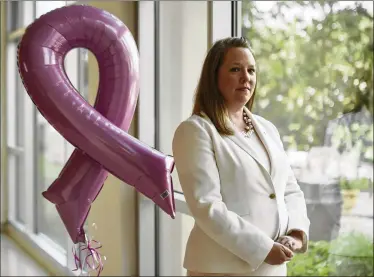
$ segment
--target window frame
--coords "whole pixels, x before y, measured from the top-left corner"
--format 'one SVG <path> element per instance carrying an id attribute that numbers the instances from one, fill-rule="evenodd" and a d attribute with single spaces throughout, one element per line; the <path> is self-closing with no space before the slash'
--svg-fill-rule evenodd
<path id="1" fill-rule="evenodd" d="M 8 73 L 5 74 L 5 91 L 12 90 L 17 94 L 22 94 L 23 108 L 18 113 L 23 121 L 23 138 L 16 137 L 19 131 L 16 125 L 13 131 L 16 132 L 15 143 L 8 141 L 9 126 L 6 122 L 1 128 L 7 135 L 5 138 L 4 145 L 7 153 L 4 157 L 4 173 L 2 189 L 5 193 L 5 210 L 4 222 L 8 235 L 21 243 L 28 249 L 32 249 L 37 253 L 39 258 L 47 261 L 48 267 L 52 266 L 54 271 L 60 272 L 65 276 L 76 276 L 80 274 L 78 271 L 74 272 L 71 269 L 75 267 L 74 259 L 72 249 L 74 245 L 66 231 L 66 243 L 63 249 L 47 236 L 38 232 L 37 227 L 38 218 L 37 195 L 38 189 L 37 146 L 36 132 L 37 110 L 31 99 L 28 97 L 18 72 L 16 65 L 9 70 L 9 62 L 5 61 L 5 65 Z M 5 28 L 6 32 L 5 49 L 7 50 L 10 44 L 15 43 L 16 45 L 24 33 L 27 26 L 36 19 L 36 1 L 19 2 L 20 4 L 17 8 L 16 19 L 17 23 L 15 29 L 8 27 L 11 22 L 9 0 L 4 7 L 8 11 Z M 11 177 L 11 173 L 15 176 L 17 169 L 9 163 L 9 159 L 18 159 L 23 162 L 24 174 L 24 190 L 22 193 L 32 197 L 26 197 L 24 209 L 25 215 L 25 222 L 23 223 L 17 219 L 18 209 L 17 201 L 19 192 L 14 184 L 10 185 Z M 77 56 L 78 74 L 77 85 L 80 90 L 84 85 L 82 79 L 84 73 L 82 64 L 80 60 L 82 55 L 82 50 L 79 48 Z M 2 99 L 6 101 L 5 110 L 5 117 L 8 118 L 8 109 L 16 109 L 19 104 L 17 100 L 13 101 L 9 106 L 9 95 L 7 92 Z M 65 1 L 67 6 L 73 4 L 77 1 Z M 22 138 L 23 147 L 19 146 L 17 141 Z M 32 10 L 31 16 L 30 9 Z"/>
<path id="2" fill-rule="evenodd" d="M 158 12 L 157 9 L 158 2 L 150 1 L 140 1 L 138 4 L 138 35 L 140 59 L 140 92 L 138 102 L 138 123 L 137 127 L 139 139 L 152 147 L 156 147 L 156 126 L 157 122 L 156 117 L 156 80 L 157 78 L 155 69 L 158 62 L 156 59 L 157 52 L 156 45 L 157 30 L 156 17 Z M 137 193 L 138 201 L 137 205 L 138 227 L 138 276 L 156 276 L 156 209 L 154 203 L 140 193 Z M 153 29 L 153 32 L 148 31 Z"/>
<path id="3" fill-rule="evenodd" d="M 160 92 L 160 59 L 159 54 L 160 37 L 159 2 L 139 1 L 138 12 L 138 23 L 139 29 L 138 36 L 140 55 L 140 91 L 138 113 L 138 138 L 158 150 L 160 146 L 160 118 L 159 114 Z M 138 192 L 138 243 L 139 247 L 138 256 L 138 272 L 139 276 L 160 276 L 160 257 L 159 259 L 160 243 L 159 235 L 160 229 L 160 216 L 162 212 L 153 202 Z M 241 33 L 241 5 L 240 1 L 207 1 L 208 9 L 208 33 L 207 37 L 208 43 L 208 48 L 217 40 L 224 37 L 233 36 L 239 36 Z M 182 214 L 191 215 L 186 203 L 185 198 L 181 192 L 174 192 L 175 203 L 177 215 Z M 150 34 L 149 30 L 155 30 Z"/>

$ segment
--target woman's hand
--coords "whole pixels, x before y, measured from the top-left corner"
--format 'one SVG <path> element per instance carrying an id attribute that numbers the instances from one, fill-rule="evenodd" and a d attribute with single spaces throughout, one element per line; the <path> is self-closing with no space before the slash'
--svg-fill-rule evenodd
<path id="1" fill-rule="evenodd" d="M 271 250 L 265 259 L 265 262 L 271 265 L 279 265 L 291 260 L 293 256 L 293 252 L 289 249 L 283 245 L 275 241 Z"/>
<path id="2" fill-rule="evenodd" d="M 303 245 L 302 239 L 297 236 L 288 235 L 286 236 L 282 236 L 278 238 L 277 242 L 287 247 L 292 251 L 296 251 L 301 249 Z"/>

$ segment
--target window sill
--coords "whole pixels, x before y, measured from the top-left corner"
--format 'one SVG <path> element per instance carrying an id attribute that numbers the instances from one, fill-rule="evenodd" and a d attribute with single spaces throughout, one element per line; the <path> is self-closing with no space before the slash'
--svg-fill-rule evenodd
<path id="1" fill-rule="evenodd" d="M 60 247 L 52 242 L 43 235 L 37 235 L 31 233 L 27 230 L 20 224 L 13 221 L 11 221 L 6 224 L 5 233 L 12 239 L 27 253 L 38 263 L 47 271 L 54 276 L 78 276 L 80 272 L 76 271 L 74 272 L 70 269 L 66 267 L 67 261 L 66 252 L 62 250 L 62 252 Z"/>
<path id="2" fill-rule="evenodd" d="M 176 212 L 182 213 L 191 216 L 191 214 L 190 210 L 189 210 L 184 196 L 183 193 L 175 192 L 174 193 L 175 202 L 176 208 Z"/>

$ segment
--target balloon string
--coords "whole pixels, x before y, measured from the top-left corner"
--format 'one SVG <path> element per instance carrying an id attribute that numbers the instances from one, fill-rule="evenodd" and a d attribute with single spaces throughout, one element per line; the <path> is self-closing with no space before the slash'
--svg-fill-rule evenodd
<path id="1" fill-rule="evenodd" d="M 83 271 L 86 264 L 91 270 L 93 270 L 97 272 L 97 276 L 99 277 L 101 273 L 103 270 L 103 264 L 101 256 L 101 254 L 96 250 L 102 248 L 102 246 L 98 241 L 94 240 L 87 240 L 86 238 L 86 242 L 85 245 L 80 245 L 78 248 L 78 254 L 74 247 L 73 248 L 72 250 L 74 258 L 76 268 L 72 270 L 76 272 L 79 268 L 82 272 Z M 80 258 L 83 251 L 89 252 L 83 260 L 85 264 L 82 264 L 82 262 Z M 89 261 L 92 260 L 91 262 Z"/>

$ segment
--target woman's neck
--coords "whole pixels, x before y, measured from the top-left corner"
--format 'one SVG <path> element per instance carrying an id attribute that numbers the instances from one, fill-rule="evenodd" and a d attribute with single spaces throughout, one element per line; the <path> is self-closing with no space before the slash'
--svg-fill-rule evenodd
<path id="1" fill-rule="evenodd" d="M 230 118 L 233 122 L 239 122 L 243 121 L 243 108 L 239 108 L 241 109 L 237 109 L 233 110 L 234 109 L 228 110 L 228 114 Z"/>

